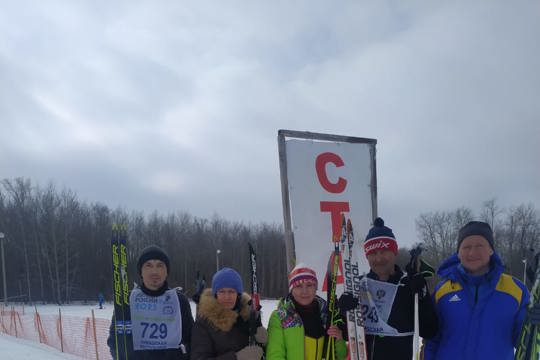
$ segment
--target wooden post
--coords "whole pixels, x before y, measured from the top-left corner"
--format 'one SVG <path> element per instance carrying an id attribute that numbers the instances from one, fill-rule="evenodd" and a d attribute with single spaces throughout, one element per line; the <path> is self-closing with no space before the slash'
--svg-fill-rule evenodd
<path id="1" fill-rule="evenodd" d="M 17 324 L 15 312 L 14 306 L 12 306 L 11 313 L 11 318 L 14 323 L 15 329 L 15 334 L 16 338 L 18 337 Z"/>
<path id="2" fill-rule="evenodd" d="M 98 348 L 97 339 L 96 328 L 94 311 L 92 308 L 91 312 L 92 316 L 92 323 L 94 339 L 95 350 L 96 356 L 96 360 L 99 360 Z"/>
<path id="3" fill-rule="evenodd" d="M 36 305 L 34 305 L 35 311 L 35 325 L 37 328 L 39 338 L 39 342 L 42 343 L 42 336 L 40 326 L 40 320 Z"/>
<path id="4" fill-rule="evenodd" d="M 59 307 L 59 326 L 60 332 L 61 348 L 61 352 L 64 352 L 63 341 L 63 334 L 62 323 L 61 310 Z"/>

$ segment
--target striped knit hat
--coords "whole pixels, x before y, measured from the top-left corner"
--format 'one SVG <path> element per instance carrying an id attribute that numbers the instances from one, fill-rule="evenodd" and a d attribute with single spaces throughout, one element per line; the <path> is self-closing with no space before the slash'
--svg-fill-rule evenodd
<path id="1" fill-rule="evenodd" d="M 394 235 L 391 228 L 384 226 L 384 222 L 382 218 L 379 217 L 374 220 L 374 226 L 370 230 L 365 239 L 364 248 L 366 256 L 378 250 L 389 250 L 397 255 L 398 250 L 398 246 Z"/>
<path id="2" fill-rule="evenodd" d="M 303 264 L 299 264 L 288 274 L 289 287 L 289 291 L 292 291 L 293 288 L 298 285 L 307 282 L 314 282 L 317 287 L 317 279 L 316 272 L 312 269 Z"/>

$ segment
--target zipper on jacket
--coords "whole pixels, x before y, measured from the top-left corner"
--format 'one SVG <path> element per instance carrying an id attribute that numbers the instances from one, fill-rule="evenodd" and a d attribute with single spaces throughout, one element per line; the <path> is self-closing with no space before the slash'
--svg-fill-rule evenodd
<path id="1" fill-rule="evenodd" d="M 478 298 L 478 293 L 479 285 L 476 285 L 475 290 L 475 299 L 474 303 L 477 304 Z"/>

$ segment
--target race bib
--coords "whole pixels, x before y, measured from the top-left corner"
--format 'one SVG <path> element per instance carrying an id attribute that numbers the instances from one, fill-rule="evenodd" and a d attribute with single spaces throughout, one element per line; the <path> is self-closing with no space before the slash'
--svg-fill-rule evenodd
<path id="1" fill-rule="evenodd" d="M 364 324 L 366 333 L 372 335 L 397 336 L 406 336 L 413 335 L 413 333 L 401 333 L 396 329 L 392 327 L 387 323 L 399 285 L 380 281 L 364 277 L 362 285 L 368 296 L 364 296 L 360 298 L 360 306 L 365 323 Z"/>
<path id="2" fill-rule="evenodd" d="M 179 348 L 182 337 L 181 317 L 178 297 L 174 289 L 167 290 L 165 293 L 158 297 L 147 296 L 141 289 L 134 289 L 130 295 L 130 307 L 131 313 L 133 345 L 135 350 L 148 350 L 175 349 Z"/>

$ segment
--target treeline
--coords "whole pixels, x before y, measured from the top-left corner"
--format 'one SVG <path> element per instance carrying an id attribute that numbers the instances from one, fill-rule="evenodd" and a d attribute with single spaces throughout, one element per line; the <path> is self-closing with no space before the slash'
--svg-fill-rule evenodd
<path id="1" fill-rule="evenodd" d="M 285 251 L 283 230 L 280 225 L 263 223 L 254 225 L 228 221 L 216 215 L 209 219 L 195 217 L 184 211 L 162 215 L 155 212 L 146 216 L 143 212 L 111 209 L 104 204 L 81 202 L 70 189 L 57 189 L 53 183 L 43 187 L 34 184 L 28 179 L 3 179 L 0 183 L 0 232 L 5 234 L 4 243 L 7 293 L 10 301 L 18 301 L 66 303 L 76 300 L 94 300 L 101 291 L 109 300 L 112 294 L 110 237 L 113 223 L 128 223 L 129 249 L 129 277 L 131 281 L 139 282 L 135 264 L 140 250 L 150 244 L 157 244 L 166 250 L 171 260 L 170 286 L 182 286 L 188 295 L 194 294 L 197 272 L 205 278 L 208 287 L 219 261 L 219 267 L 228 266 L 237 269 L 243 276 L 245 287 L 249 289 L 249 267 L 248 242 L 252 243 L 257 252 L 259 285 L 264 297 L 280 297 L 287 293 Z M 489 223 L 494 230 L 495 246 L 509 272 L 518 278 L 523 279 L 523 259 L 530 261 L 533 252 L 540 250 L 540 217 L 533 205 L 522 205 L 505 209 L 498 206 L 495 200 L 486 201 L 478 214 L 467 208 L 460 208 L 450 211 L 437 211 L 421 214 L 416 221 L 418 236 L 425 248 L 424 256 L 435 268 L 447 257 L 456 251 L 458 230 L 468 221 L 480 219 Z M 403 266 L 408 260 L 408 249 L 401 248 L 397 261 Z"/>
<path id="2" fill-rule="evenodd" d="M 437 211 L 421 214 L 416 221 L 417 232 L 426 249 L 424 256 L 430 263 L 438 266 L 445 258 L 457 251 L 457 243 L 458 231 L 463 225 L 472 220 L 481 220 L 490 224 L 494 232 L 495 249 L 502 259 L 506 267 L 506 271 L 519 279 L 523 279 L 525 260 L 531 265 L 534 254 L 540 250 L 540 215 L 532 204 L 523 204 L 515 207 L 505 208 L 498 205 L 495 199 L 485 201 L 479 213 L 475 214 L 470 208 L 461 207 L 452 211 Z"/>
<path id="3" fill-rule="evenodd" d="M 150 244 L 157 244 L 166 250 L 171 260 L 170 285 L 183 287 L 188 296 L 194 292 L 197 271 L 206 278 L 208 286 L 219 262 L 220 267 L 229 266 L 238 270 L 243 276 L 245 287 L 249 291 L 249 263 L 248 242 L 252 243 L 258 254 L 258 274 L 263 296 L 278 297 L 286 293 L 286 260 L 282 226 L 262 223 L 254 225 L 228 221 L 216 216 L 210 219 L 198 218 L 184 212 L 161 215 L 155 212 L 147 216 L 141 212 L 110 208 L 102 204 L 81 202 L 75 193 L 68 189 L 59 190 L 53 183 L 43 187 L 32 184 L 28 178 L 2 179 L 0 187 L 0 231 L 5 234 L 4 245 L 5 251 L 7 292 L 9 300 L 16 301 L 67 303 L 76 300 L 94 300 L 101 291 L 107 299 L 111 299 L 112 287 L 110 238 L 113 223 L 128 223 L 129 249 L 128 257 L 130 281 L 139 282 L 136 266 L 137 257 L 141 249 Z"/>

